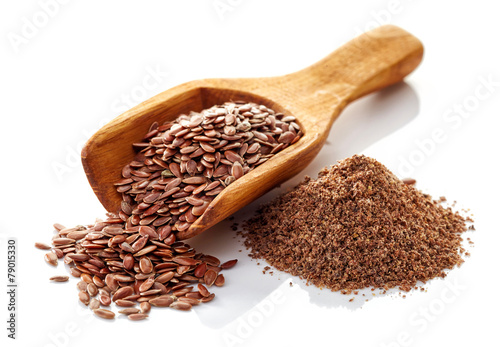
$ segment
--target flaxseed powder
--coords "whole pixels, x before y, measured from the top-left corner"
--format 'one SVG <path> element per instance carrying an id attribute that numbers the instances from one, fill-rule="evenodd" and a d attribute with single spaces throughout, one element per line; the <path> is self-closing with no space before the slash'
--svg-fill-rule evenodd
<path id="1" fill-rule="evenodd" d="M 371 158 L 359 154 L 339 162 L 334 166 L 321 170 L 316 181 L 308 177 L 294 189 L 261 207 L 253 218 L 245 222 L 242 233 L 253 258 L 263 258 L 271 265 L 278 269 L 300 277 L 317 286 L 346 293 L 367 287 L 388 288 L 398 287 L 407 292 L 420 281 L 425 283 L 429 279 L 446 276 L 445 270 L 461 264 L 464 251 L 461 245 L 461 235 L 466 229 L 464 218 L 398 178 L 383 165 Z"/>

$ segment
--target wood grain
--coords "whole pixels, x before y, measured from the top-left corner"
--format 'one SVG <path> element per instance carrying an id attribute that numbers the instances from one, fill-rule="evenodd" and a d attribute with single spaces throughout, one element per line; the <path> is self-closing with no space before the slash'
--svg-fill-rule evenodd
<path id="1" fill-rule="evenodd" d="M 391 25 L 386 25 L 361 35 L 338 49 L 320 61 L 300 71 L 283 76 L 262 78 L 210 79 L 193 81 L 177 86 L 155 96 L 117 117 L 94 134 L 82 150 L 82 162 L 91 187 L 105 208 L 111 212 L 117 212 L 120 206 L 121 198 L 112 184 L 121 178 L 121 168 L 129 163 L 135 154 L 130 144 L 141 141 L 153 121 L 162 122 L 175 119 L 179 114 L 197 111 L 231 100 L 242 100 L 262 104 L 286 115 L 294 115 L 304 130 L 304 136 L 296 143 L 233 183 L 216 197 L 202 216 L 186 231 L 178 234 L 179 239 L 192 237 L 206 230 L 281 183 L 294 176 L 310 163 L 320 150 L 327 138 L 332 124 L 347 104 L 365 95 L 400 81 L 418 66 L 423 56 L 423 46 L 419 40 L 404 30 Z"/>

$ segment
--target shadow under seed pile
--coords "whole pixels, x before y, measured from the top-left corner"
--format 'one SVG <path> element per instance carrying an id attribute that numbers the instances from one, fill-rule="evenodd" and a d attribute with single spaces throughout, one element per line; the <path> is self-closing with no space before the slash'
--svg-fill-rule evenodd
<path id="1" fill-rule="evenodd" d="M 307 178 L 293 190 L 277 198 L 260 209 L 255 217 L 245 222 L 242 233 L 247 247 L 252 249 L 251 258 L 263 258 L 276 268 L 300 277 L 317 286 L 346 292 L 367 287 L 393 288 L 397 287 L 408 292 L 419 281 L 425 282 L 431 278 L 447 276 L 444 271 L 462 263 L 461 233 L 466 230 L 465 219 L 450 209 L 444 207 L 413 187 L 402 182 L 384 166 L 372 158 L 356 155 L 340 162 L 331 168 L 320 171 L 318 180 Z"/>

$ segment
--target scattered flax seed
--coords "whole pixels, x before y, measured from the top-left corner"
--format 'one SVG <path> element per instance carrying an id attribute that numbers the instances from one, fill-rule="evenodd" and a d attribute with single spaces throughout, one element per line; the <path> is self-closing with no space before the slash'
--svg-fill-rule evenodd
<path id="1" fill-rule="evenodd" d="M 348 294 L 355 290 L 370 287 L 387 289 L 397 287 L 407 292 L 419 281 L 425 282 L 433 278 L 447 276 L 445 271 L 463 263 L 462 255 L 465 251 L 461 245 L 462 239 L 461 235 L 466 229 L 464 218 L 449 208 L 442 207 L 440 203 L 400 180 L 384 166 L 375 160 L 361 155 L 356 155 L 341 161 L 331 168 L 323 169 L 316 180 L 306 177 L 304 181 L 291 191 L 262 206 L 254 217 L 244 223 L 242 234 L 245 238 L 245 245 L 251 249 L 251 257 L 264 259 L 273 267 L 300 277 L 317 286 Z"/>
<path id="2" fill-rule="evenodd" d="M 93 310 L 94 314 L 104 319 L 114 319 L 115 315 L 112 311 L 104 309 L 98 309 L 100 308 Z"/>
<path id="3" fill-rule="evenodd" d="M 135 321 L 146 319 L 149 316 L 146 314 L 140 313 L 136 313 L 134 314 L 130 314 L 128 315 L 128 319 Z"/>
<path id="4" fill-rule="evenodd" d="M 58 257 L 53 253 L 50 252 L 45 254 L 44 258 L 47 263 L 53 266 L 57 266 L 58 260 L 57 262 Z"/>
<path id="5" fill-rule="evenodd" d="M 119 313 L 129 315 L 130 320 L 141 320 L 147 318 L 152 306 L 169 307 L 180 310 L 190 310 L 192 306 L 208 302 L 214 299 L 215 295 L 202 285 L 224 286 L 225 278 L 221 272 L 236 265 L 237 258 L 222 263 L 217 257 L 198 252 L 188 244 L 177 240 L 173 234 L 163 237 L 152 227 L 141 225 L 130 225 L 115 214 L 109 212 L 105 220 L 98 219 L 94 224 L 61 229 L 54 240 L 64 247 L 64 260 L 71 272 L 81 279 L 77 284 L 79 300 L 101 318 L 113 319 L 115 315 L 111 310 L 100 309 L 100 305 L 108 307 L 114 302 L 115 306 L 122 308 Z M 49 251 L 45 256 L 46 261 L 53 265 L 57 265 L 57 255 Z M 85 236 L 76 240 L 66 237 L 76 230 Z M 52 276 L 50 280 L 59 282 L 68 281 L 69 276 Z M 204 293 L 193 292 L 194 284 L 202 287 Z M 141 308 L 134 308 L 139 303 Z"/>
<path id="6" fill-rule="evenodd" d="M 402 179 L 403 183 L 409 185 L 414 185 L 416 184 L 416 180 L 412 178 L 406 178 Z"/>
<path id="7" fill-rule="evenodd" d="M 36 242 L 35 245 L 36 248 L 43 250 L 50 250 L 51 248 L 51 246 L 47 245 L 48 244 Z"/>
<path id="8" fill-rule="evenodd" d="M 129 307 L 131 308 L 126 308 L 119 311 L 118 312 L 118 313 L 126 315 L 141 313 L 140 309 L 136 308 L 135 308 Z"/>
<path id="9" fill-rule="evenodd" d="M 99 308 L 100 306 L 100 302 L 96 298 L 92 298 L 90 301 L 88 306 L 90 310 L 94 310 Z"/>
<path id="10" fill-rule="evenodd" d="M 221 269 L 229 269 L 235 266 L 237 262 L 237 259 L 232 259 L 234 260 L 230 260 L 220 265 Z"/>

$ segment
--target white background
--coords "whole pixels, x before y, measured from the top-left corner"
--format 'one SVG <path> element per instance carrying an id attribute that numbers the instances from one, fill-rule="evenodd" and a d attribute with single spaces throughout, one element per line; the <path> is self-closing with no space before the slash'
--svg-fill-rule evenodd
<path id="1" fill-rule="evenodd" d="M 208 346 L 272 345 L 387 346 L 498 346 L 498 312 L 500 305 L 495 292 L 500 284 L 498 273 L 498 177 L 500 61 L 498 10 L 491 1 L 368 0 L 362 1 L 259 1 L 255 0 L 155 1 L 28 1 L 2 1 L 0 8 L 1 37 L 0 42 L 0 114 L 1 188 L 0 251 L 0 345 L 17 346 L 88 346 L 99 340 L 99 345 L 201 344 Z M 50 242 L 54 221 L 67 225 L 86 224 L 105 214 L 87 182 L 78 157 L 81 146 L 101 125 L 135 104 L 180 83 L 206 77 L 254 77 L 286 74 L 310 65 L 365 30 L 388 22 L 398 25 L 419 37 L 426 48 L 422 65 L 404 83 L 365 98 L 349 106 L 334 125 L 327 144 L 311 165 L 296 177 L 235 215 L 238 222 L 252 215 L 258 205 L 299 182 L 305 174 L 314 176 L 321 168 L 358 152 L 373 156 L 399 175 L 417 178 L 419 187 L 437 197 L 443 195 L 473 213 L 477 231 L 468 235 L 476 243 L 462 268 L 452 270 L 446 279 L 429 281 L 426 292 L 415 291 L 402 298 L 397 291 L 387 296 L 367 291 L 355 298 L 310 287 L 286 274 L 262 275 L 264 262 L 251 261 L 227 221 L 189 242 L 200 251 L 215 255 L 224 260 L 239 258 L 238 266 L 226 272 L 226 287 L 216 289 L 217 299 L 188 313 L 155 308 L 146 322 L 131 322 L 122 318 L 110 322 L 95 318 L 77 302 L 76 278 L 65 284 L 48 283 L 49 276 L 67 273 L 61 264 L 56 270 L 43 262 L 43 252 L 32 247 L 35 241 Z M 6 238 L 17 237 L 18 249 L 17 341 L 7 340 Z"/>

